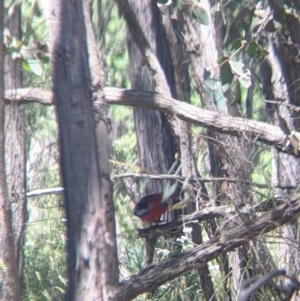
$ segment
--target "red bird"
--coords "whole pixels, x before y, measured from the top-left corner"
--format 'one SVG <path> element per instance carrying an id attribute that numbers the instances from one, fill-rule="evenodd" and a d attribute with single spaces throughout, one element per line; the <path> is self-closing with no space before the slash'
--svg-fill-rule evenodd
<path id="1" fill-rule="evenodd" d="M 140 200 L 136 205 L 133 211 L 134 215 L 138 216 L 141 220 L 151 222 L 158 222 L 161 216 L 162 215 L 166 212 L 168 208 L 168 204 L 166 201 L 162 201 L 163 195 L 162 191 L 161 193 L 152 194 L 144 196 Z"/>

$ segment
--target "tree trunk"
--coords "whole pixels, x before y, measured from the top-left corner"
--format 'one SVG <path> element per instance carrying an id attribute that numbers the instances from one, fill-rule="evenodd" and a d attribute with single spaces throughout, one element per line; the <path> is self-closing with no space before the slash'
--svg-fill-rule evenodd
<path id="1" fill-rule="evenodd" d="M 183 101 L 189 99 L 189 86 L 188 75 L 186 66 L 182 64 L 183 58 L 182 54 L 183 50 L 178 47 L 181 43 L 179 39 L 177 40 L 172 28 L 172 23 L 168 11 L 163 17 L 166 33 L 161 23 L 162 21 L 156 2 L 151 0 L 144 2 L 128 1 L 135 14 L 139 19 L 138 22 L 143 34 L 152 50 L 156 55 L 161 65 L 163 70 L 173 97 L 180 96 Z M 168 172 L 174 162 L 175 152 L 175 145 L 174 136 L 171 131 L 171 127 L 166 118 L 163 114 L 153 111 L 135 108 L 134 113 L 135 125 L 138 141 L 138 148 L 141 167 L 148 172 L 160 174 Z M 155 90 L 155 88 L 151 73 L 147 66 L 140 66 L 143 58 L 139 49 L 130 34 L 127 35 L 129 53 L 132 88 L 140 90 L 146 90 L 150 91 Z M 196 175 L 196 169 L 192 155 L 191 139 L 189 135 L 188 126 L 186 122 L 178 121 L 177 125 L 172 126 L 179 138 L 183 176 L 184 175 L 188 176 L 192 170 L 192 175 Z M 215 294 L 207 265 L 198 270 L 204 293 L 208 301 Z M 193 239 L 195 243 L 202 243 L 201 232 L 199 227 L 195 226 L 193 230 Z M 161 183 L 147 185 L 146 191 L 148 193 L 161 191 L 163 187 Z M 207 200 L 207 192 L 204 185 L 202 185 L 202 193 Z M 194 212 L 196 207 L 192 207 Z M 148 249 L 148 253 L 153 254 Z"/>
<path id="2" fill-rule="evenodd" d="M 106 260 L 103 262 L 105 273 L 108 276 L 107 281 L 109 286 L 117 285 L 119 279 L 118 258 L 117 254 L 116 233 L 115 214 L 114 204 L 112 198 L 112 184 L 110 180 L 110 166 L 111 142 L 109 137 L 110 125 L 110 121 L 108 117 L 108 110 L 106 101 L 103 92 L 103 88 L 105 84 L 104 62 L 102 58 L 98 55 L 96 42 L 92 26 L 91 15 L 91 0 L 84 0 L 84 13 L 87 36 L 87 40 L 89 63 L 93 89 L 92 93 L 94 118 L 95 122 L 95 128 L 97 147 L 97 156 L 100 174 L 101 196 L 103 211 L 105 215 L 104 218 L 104 233 L 110 236 L 108 241 L 102 251 L 102 257 Z"/>
<path id="3" fill-rule="evenodd" d="M 164 114 L 156 111 L 139 108 L 133 108 L 134 115 L 135 129 L 137 137 L 139 160 L 142 170 L 148 173 L 160 174 L 168 172 L 175 160 L 176 145 L 169 121 Z M 135 13 L 141 27 L 141 29 L 153 51 L 156 55 L 161 64 L 172 92 L 175 93 L 174 72 L 169 50 L 161 22 L 160 15 L 156 1 L 151 0 L 143 1 L 133 1 L 128 1 L 130 6 Z M 129 31 L 127 37 L 127 43 L 129 56 L 131 85 L 133 89 L 148 91 L 155 91 L 155 84 L 152 78 L 152 74 L 147 66 L 143 66 L 143 56 L 140 51 Z M 162 191 L 164 186 L 162 181 L 152 181 L 147 183 L 144 193 L 148 194 Z"/>
<path id="4" fill-rule="evenodd" d="M 24 241 L 26 218 L 26 177 L 25 140 L 25 117 L 24 115 L 25 105 L 19 105 L 12 102 L 10 106 L 5 106 L 5 130 L 6 134 L 5 143 L 5 150 L 6 168 L 8 188 L 9 197 L 12 209 L 12 221 L 14 240 L 15 252 L 17 260 L 19 280 L 22 286 L 24 259 Z M 14 90 L 22 87 L 22 68 L 20 60 L 13 60 L 10 54 L 5 56 L 5 88 Z M 11 36 L 21 41 L 21 28 L 20 22 L 21 14 L 20 5 L 16 5 L 5 23 L 10 32 Z"/>
<path id="5" fill-rule="evenodd" d="M 3 35 L 4 6 L 3 1 L 0 1 L 0 94 L 0 168 L 0 208 L 1 212 L 0 219 L 0 244 L 1 248 L 0 255 L 1 264 L 6 268 L 1 269 L 1 277 L 3 288 L 0 292 L 1 299 L 16 301 L 21 300 L 21 288 L 14 242 L 14 238 L 12 222 L 12 208 L 9 196 L 5 167 L 5 143 L 4 126 L 5 122 L 4 113 L 4 58 Z"/>
<path id="6" fill-rule="evenodd" d="M 93 106 L 91 89 L 92 83 L 88 60 L 88 45 L 91 41 L 89 36 L 87 43 L 87 34 L 90 30 L 90 24 L 85 25 L 82 1 L 76 0 L 71 2 L 57 0 L 52 3 L 56 13 L 51 15 L 52 21 L 52 31 L 55 41 L 52 49 L 53 67 L 53 81 L 54 101 L 56 105 L 59 126 L 61 163 L 62 175 L 65 191 L 65 203 L 67 218 L 67 225 L 68 239 L 67 243 L 68 261 L 68 280 L 67 300 L 109 300 L 109 286 L 116 282 L 116 266 L 109 267 L 110 261 L 105 257 L 113 250 L 113 256 L 116 254 L 114 250 L 116 246 L 114 233 L 110 233 L 111 227 L 115 223 L 110 219 L 114 216 L 109 175 L 107 164 L 108 149 L 107 140 L 107 129 L 104 123 L 105 113 L 96 110 L 96 123 L 93 117 Z M 101 86 L 96 85 L 95 90 L 100 92 Z M 96 141 L 96 136 L 104 139 L 100 141 Z M 105 102 L 98 105 L 104 106 Z M 92 50 L 89 48 L 90 56 Z"/>

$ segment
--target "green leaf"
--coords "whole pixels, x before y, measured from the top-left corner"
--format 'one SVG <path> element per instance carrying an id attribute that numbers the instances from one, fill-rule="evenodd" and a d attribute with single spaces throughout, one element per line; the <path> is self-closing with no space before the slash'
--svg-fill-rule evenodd
<path id="1" fill-rule="evenodd" d="M 3 261 L 1 259 L 0 262 L 0 271 L 5 271 L 6 269 L 6 267 Z"/>
<path id="2" fill-rule="evenodd" d="M 40 283 L 42 278 L 41 276 L 41 273 L 39 271 L 35 271 L 35 274 L 37 278 L 39 281 Z"/>
<path id="3" fill-rule="evenodd" d="M 157 0 L 157 6 L 160 7 L 164 7 L 172 5 L 172 0 Z"/>
<path id="4" fill-rule="evenodd" d="M 6 36 L 11 37 L 10 30 L 6 27 L 4 27 L 3 32 L 3 36 Z"/>
<path id="5" fill-rule="evenodd" d="M 238 76 L 238 79 L 241 84 L 246 88 L 249 88 L 251 84 L 251 75 L 249 70 L 244 64 L 240 62 L 234 61 L 229 60 L 229 64 L 232 72 Z"/>
<path id="6" fill-rule="evenodd" d="M 23 70 L 30 72 L 31 72 L 30 65 L 29 67 L 28 61 L 23 59 L 22 62 L 22 66 Z"/>
<path id="7" fill-rule="evenodd" d="M 27 61 L 30 68 L 32 72 L 39 76 L 41 76 L 43 73 L 43 69 L 41 65 L 39 60 L 35 59 L 28 59 Z"/>
<path id="8" fill-rule="evenodd" d="M 241 103 L 241 83 L 237 81 L 234 88 L 234 98 L 232 103 L 230 104 L 231 106 L 236 105 L 240 105 Z"/>
<path id="9" fill-rule="evenodd" d="M 20 51 L 21 54 L 23 59 L 30 60 L 35 59 L 35 56 L 32 50 L 27 46 L 22 46 L 19 51 Z"/>
<path id="10" fill-rule="evenodd" d="M 254 56 L 256 51 L 258 47 L 257 43 L 255 41 L 251 41 L 248 45 L 246 49 L 247 54 L 251 57 L 253 57 Z"/>
<path id="11" fill-rule="evenodd" d="M 204 25 L 209 25 L 209 18 L 207 12 L 206 14 L 206 10 L 201 7 L 197 6 L 196 5 L 193 9 L 193 13 L 192 14 L 194 18 L 199 24 Z"/>
<path id="12" fill-rule="evenodd" d="M 251 83 L 251 79 L 250 77 L 248 78 L 238 77 L 238 80 L 242 86 L 248 89 L 250 87 Z"/>
<path id="13" fill-rule="evenodd" d="M 229 62 L 231 69 L 236 75 L 241 76 L 246 73 L 246 68 L 244 64 L 242 62 L 229 60 Z"/>
<path id="14" fill-rule="evenodd" d="M 222 57 L 218 59 L 218 64 L 220 65 L 221 81 L 222 85 L 229 84 L 232 82 L 233 78 L 233 74 L 231 70 L 231 67 L 229 63 L 229 58 L 227 57 Z"/>
<path id="15" fill-rule="evenodd" d="M 58 275 L 58 278 L 66 287 L 67 283 L 65 278 L 64 278 L 60 275 Z"/>
<path id="16" fill-rule="evenodd" d="M 65 292 L 66 291 L 58 286 L 55 286 L 56 289 L 60 292 L 64 294 Z"/>
<path id="17" fill-rule="evenodd" d="M 242 40 L 240 39 L 236 39 L 238 40 L 233 41 L 230 45 L 229 47 L 231 51 L 234 51 L 238 49 L 242 46 Z"/>
<path id="18" fill-rule="evenodd" d="M 259 59 L 262 59 L 270 53 L 264 48 L 260 46 L 258 47 L 259 55 Z"/>

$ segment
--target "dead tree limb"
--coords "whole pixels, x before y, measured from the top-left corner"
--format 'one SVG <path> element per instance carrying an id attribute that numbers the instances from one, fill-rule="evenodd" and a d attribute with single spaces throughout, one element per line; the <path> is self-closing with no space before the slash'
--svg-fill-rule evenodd
<path id="1" fill-rule="evenodd" d="M 246 137 L 255 141 L 259 141 L 268 145 L 274 146 L 284 151 L 289 151 L 293 154 L 290 148 L 290 142 L 291 137 L 285 134 L 279 127 L 262 122 L 243 118 L 228 116 L 212 111 L 201 109 L 187 103 L 183 102 L 151 92 L 140 91 L 111 88 L 104 88 L 104 94 L 109 104 L 115 104 L 140 107 L 157 110 L 177 117 L 190 123 L 199 125 L 217 132 L 235 136 L 241 136 Z M 53 104 L 53 94 L 38 88 L 28 88 L 26 89 L 20 89 L 13 91 L 6 91 L 5 96 L 6 105 L 12 101 L 21 103 L 38 102 L 47 105 Z M 300 133 L 296 132 L 292 135 L 300 142 Z"/>

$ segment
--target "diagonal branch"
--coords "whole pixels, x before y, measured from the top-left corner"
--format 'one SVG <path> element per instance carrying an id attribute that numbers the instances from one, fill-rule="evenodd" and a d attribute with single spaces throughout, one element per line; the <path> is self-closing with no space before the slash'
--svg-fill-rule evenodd
<path id="1" fill-rule="evenodd" d="M 157 110 L 177 117 L 190 123 L 199 125 L 217 132 L 235 136 L 241 136 L 273 146 L 277 147 L 284 151 L 288 151 L 289 141 L 291 137 L 287 135 L 278 127 L 263 122 L 236 117 L 228 116 L 212 111 L 201 109 L 189 104 L 151 92 L 129 90 L 114 88 L 104 88 L 104 94 L 109 104 L 115 104 L 140 107 Z M 26 89 L 20 89 L 13 91 L 6 91 L 5 96 L 6 105 L 12 101 L 22 103 L 37 102 L 49 105 L 53 104 L 53 96 L 51 92 L 47 92 L 37 88 L 28 88 Z M 295 132 L 294 134 L 297 140 L 300 141 L 300 132 Z"/>
<path id="2" fill-rule="evenodd" d="M 284 149 L 287 137 L 282 130 L 278 127 L 261 122 L 242 118 L 228 116 L 212 111 L 201 109 L 189 104 L 167 97 L 155 93 L 140 91 L 135 91 L 111 88 L 105 88 L 105 95 L 110 104 L 120 104 L 124 105 L 144 107 L 144 108 L 153 109 L 176 116 L 183 120 L 208 128 L 217 132 L 237 136 L 244 136 L 271 145 Z"/>
<path id="3" fill-rule="evenodd" d="M 186 252 L 175 256 L 168 260 L 150 266 L 144 269 L 139 273 L 122 282 L 109 293 L 109 300 L 117 301 L 122 300 L 130 300 L 144 292 L 149 292 L 154 290 L 167 281 L 171 280 L 188 271 L 196 268 L 214 259 L 223 253 L 233 250 L 246 242 L 258 236 L 271 231 L 289 222 L 296 217 L 300 212 L 300 193 L 274 209 L 240 226 L 238 226 L 217 236 L 212 238 L 198 247 Z"/>

